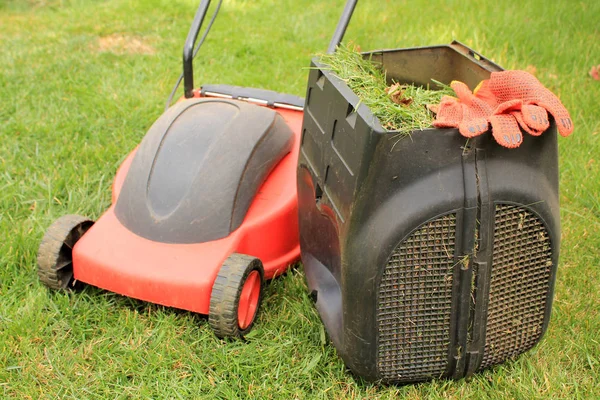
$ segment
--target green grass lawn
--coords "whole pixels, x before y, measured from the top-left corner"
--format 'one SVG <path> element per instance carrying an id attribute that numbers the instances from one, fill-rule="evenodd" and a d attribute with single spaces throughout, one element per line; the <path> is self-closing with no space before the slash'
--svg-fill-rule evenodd
<path id="1" fill-rule="evenodd" d="M 164 102 L 180 70 L 181 48 L 197 4 L 192 0 L 113 1 L 69 0 L 0 0 L 0 398 L 338 398 L 450 398 L 463 399 L 600 398 L 600 83 L 587 76 L 592 65 L 600 64 L 600 1 L 503 1 L 465 0 L 361 1 L 347 35 L 365 50 L 446 43 L 457 38 L 507 68 L 536 69 L 538 78 L 559 96 L 570 111 L 576 127 L 573 137 L 560 138 L 562 245 L 553 314 L 549 329 L 541 343 L 522 357 L 463 381 L 444 381 L 400 387 L 379 387 L 352 377 L 337 356 L 307 295 L 301 266 L 267 286 L 264 311 L 247 343 L 218 341 L 202 316 L 136 301 L 90 287 L 78 294 L 52 293 L 40 284 L 36 275 L 36 252 L 44 231 L 55 218 L 71 212 L 98 218 L 110 202 L 110 184 L 117 167 L 163 110 Z M 344 1 L 272 0 L 225 0 L 223 9 L 195 65 L 197 83 L 224 83 L 264 88 L 304 95 L 309 58 L 326 48 Z"/>

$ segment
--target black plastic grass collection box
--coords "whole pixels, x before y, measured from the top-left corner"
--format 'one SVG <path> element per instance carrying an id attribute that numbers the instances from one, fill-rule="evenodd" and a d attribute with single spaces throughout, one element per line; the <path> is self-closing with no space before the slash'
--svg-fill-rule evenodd
<path id="1" fill-rule="evenodd" d="M 440 377 L 461 378 L 526 351 L 539 341 L 549 322 L 559 246 L 558 159 L 555 125 L 539 137 L 528 136 L 517 150 L 498 146 L 489 133 L 467 141 L 456 129 L 425 129 L 403 137 L 386 130 L 346 84 L 314 59 L 308 82 L 298 173 L 298 185 L 301 251 L 308 284 L 321 317 L 338 352 L 352 371 L 368 379 L 397 383 L 421 381 Z M 472 88 L 501 68 L 456 41 L 449 45 L 364 53 L 385 70 L 388 81 L 427 86 L 434 79 L 446 84 L 458 79 Z"/>

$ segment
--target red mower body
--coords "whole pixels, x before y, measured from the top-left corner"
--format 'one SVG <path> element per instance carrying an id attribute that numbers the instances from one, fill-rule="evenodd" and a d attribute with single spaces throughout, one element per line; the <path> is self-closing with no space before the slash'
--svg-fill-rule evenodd
<path id="1" fill-rule="evenodd" d="M 227 236 L 220 239 L 197 243 L 170 243 L 153 240 L 133 232 L 120 221 L 115 212 L 124 183 L 139 147 L 134 150 L 121 165 L 116 175 L 113 185 L 112 205 L 86 233 L 77 242 L 73 249 L 73 275 L 76 280 L 126 296 L 154 303 L 209 315 L 213 286 L 224 261 L 235 252 L 261 259 L 264 269 L 264 278 L 269 279 L 284 272 L 300 256 L 297 208 L 296 168 L 301 134 L 303 111 L 275 108 L 293 133 L 292 149 L 278 162 L 256 192 L 241 224 Z M 256 279 L 256 274 L 251 275 L 251 279 Z M 240 327 L 246 324 L 241 320 Z"/>

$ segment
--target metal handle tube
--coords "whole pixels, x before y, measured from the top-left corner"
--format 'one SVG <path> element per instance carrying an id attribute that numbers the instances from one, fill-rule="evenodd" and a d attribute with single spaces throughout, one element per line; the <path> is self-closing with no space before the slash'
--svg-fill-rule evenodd
<path id="1" fill-rule="evenodd" d="M 338 47 L 342 40 L 347 28 L 358 0 L 348 0 L 346 4 L 337 26 L 326 53 L 330 54 L 334 53 L 337 47 Z"/>
<path id="2" fill-rule="evenodd" d="M 211 0 L 202 0 L 198 8 L 184 44 L 183 55 L 183 66 L 184 88 L 185 97 L 189 98 L 193 96 L 193 90 L 194 86 L 193 79 L 193 57 L 194 45 L 207 12 L 211 2 Z"/>

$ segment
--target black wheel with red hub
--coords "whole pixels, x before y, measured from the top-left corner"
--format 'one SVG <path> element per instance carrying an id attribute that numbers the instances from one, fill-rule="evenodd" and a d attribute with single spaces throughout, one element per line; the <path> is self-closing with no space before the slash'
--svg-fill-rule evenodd
<path id="1" fill-rule="evenodd" d="M 209 323 L 215 334 L 221 338 L 243 338 L 251 329 L 258 313 L 262 297 L 264 274 L 262 262 L 257 258 L 250 256 L 236 253 L 228 257 L 223 264 L 213 285 L 210 302 Z"/>
<path id="2" fill-rule="evenodd" d="M 67 215 L 58 219 L 49 227 L 44 236 L 39 247 L 37 260 L 38 270 L 38 277 L 43 284 L 51 289 L 57 290 L 74 289 L 76 283 L 73 276 L 73 267 L 72 250 L 76 243 L 87 231 L 95 222 L 79 215 Z"/>

